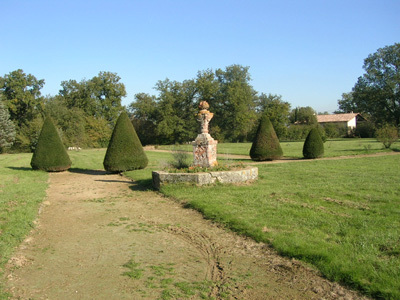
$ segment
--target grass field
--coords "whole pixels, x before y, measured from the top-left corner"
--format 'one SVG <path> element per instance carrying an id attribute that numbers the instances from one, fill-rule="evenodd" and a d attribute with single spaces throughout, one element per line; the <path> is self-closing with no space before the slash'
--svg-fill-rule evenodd
<path id="1" fill-rule="evenodd" d="M 368 154 L 391 151 L 393 150 L 383 149 L 383 144 L 373 139 L 339 139 L 335 140 L 329 140 L 324 143 L 325 157 L 332 157 L 352 155 Z M 223 143 L 218 145 L 218 153 L 221 154 L 248 155 L 251 147 L 251 143 Z M 302 150 L 304 142 L 280 142 L 285 157 L 302 158 Z M 169 146 L 160 146 L 157 148 L 165 150 L 182 149 L 188 151 L 193 151 L 193 145 L 171 145 Z M 392 145 L 392 149 L 400 152 L 400 141 Z"/>
<path id="2" fill-rule="evenodd" d="M 0 155 L 0 277 L 5 264 L 11 256 L 16 246 L 18 246 L 29 232 L 34 226 L 33 222 L 37 215 L 38 209 L 46 194 L 48 175 L 47 173 L 38 171 L 32 171 L 30 167 L 30 162 L 32 154 L 20 154 L 16 155 Z M 6 297 L 0 292 L 0 299 Z"/>
<path id="3" fill-rule="evenodd" d="M 221 185 L 202 187 L 200 194 L 198 187 L 187 185 L 170 185 L 163 187 L 162 192 L 200 211 L 208 218 L 215 220 L 240 233 L 270 244 L 281 254 L 300 259 L 314 265 L 329 279 L 344 283 L 378 299 L 400 299 L 400 155 L 376 157 L 361 157 L 356 159 L 321 161 L 306 161 L 277 164 L 259 165 L 260 179 L 251 185 Z M 14 248 L 21 242 L 32 227 L 40 202 L 44 199 L 47 186 L 48 173 L 30 170 L 30 154 L 0 155 L 0 270 L 10 257 Z M 127 176 L 134 178 L 146 188 L 151 188 L 151 171 L 159 168 L 172 159 L 169 153 L 148 152 L 149 166 L 144 170 L 126 172 Z M 69 152 L 74 169 L 101 169 L 106 149 Z M 332 141 L 331 148 L 338 152 L 365 154 L 364 145 L 372 144 L 368 152 L 382 151 L 379 143 L 373 144 L 373 140 Z M 221 148 L 231 149 L 230 153 L 242 154 L 247 144 L 220 144 Z M 295 143 L 285 147 L 299 148 Z"/>

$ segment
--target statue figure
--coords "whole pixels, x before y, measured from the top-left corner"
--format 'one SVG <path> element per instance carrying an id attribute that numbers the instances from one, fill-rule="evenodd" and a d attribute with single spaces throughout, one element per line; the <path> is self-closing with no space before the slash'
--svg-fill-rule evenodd
<path id="1" fill-rule="evenodd" d="M 209 167 L 217 165 L 217 159 L 216 161 L 217 153 L 217 145 L 218 141 L 214 140 L 209 133 L 209 123 L 213 117 L 214 114 L 208 111 L 210 105 L 205 101 L 201 101 L 199 105 L 199 112 L 197 115 L 197 119 L 200 123 L 201 127 L 201 132 L 196 139 L 192 144 L 194 148 L 193 150 L 194 156 L 194 166 Z"/>

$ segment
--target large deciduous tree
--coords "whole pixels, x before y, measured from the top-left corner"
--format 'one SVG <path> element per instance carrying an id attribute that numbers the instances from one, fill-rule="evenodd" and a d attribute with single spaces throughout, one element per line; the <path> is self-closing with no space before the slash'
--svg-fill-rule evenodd
<path id="1" fill-rule="evenodd" d="M 44 85 L 45 81 L 43 79 L 39 80 L 34 76 L 30 74 L 25 74 L 20 68 L 18 70 L 11 72 L 3 77 L 0 77 L 0 91 L 9 110 L 11 119 L 16 122 L 19 128 L 22 124 L 27 124 L 35 118 L 39 114 L 43 112 L 44 105 L 40 90 Z"/>
<path id="2" fill-rule="evenodd" d="M 339 110 L 346 112 L 352 111 L 365 113 L 371 116 L 372 120 L 377 124 L 383 124 L 388 123 L 400 126 L 400 42 L 393 45 L 378 49 L 375 53 L 369 55 L 364 61 L 363 69 L 366 71 L 357 81 L 351 93 L 351 97 L 346 97 L 350 94 L 343 94 L 346 96 L 339 100 Z"/>
<path id="3" fill-rule="evenodd" d="M 139 93 L 134 95 L 135 101 L 130 104 L 128 108 L 131 113 L 132 117 L 132 122 L 139 138 L 143 145 L 155 144 L 159 144 L 158 138 L 156 133 L 157 119 L 157 104 L 156 97 L 145 93 Z"/>
<path id="4" fill-rule="evenodd" d="M 306 107 L 297 107 L 291 111 L 289 118 L 291 123 L 295 124 L 304 125 L 313 125 L 317 124 L 317 122 L 316 111 L 312 108 L 308 106 Z"/>
<path id="5" fill-rule="evenodd" d="M 78 108 L 84 111 L 87 116 L 91 116 L 97 118 L 103 118 L 113 127 L 120 113 L 124 110 L 121 101 L 126 95 L 125 85 L 119 81 L 121 79 L 116 73 L 108 72 L 100 72 L 98 75 L 89 80 L 85 79 L 79 82 L 75 80 L 63 81 L 61 84 L 62 89 L 60 90 L 59 94 L 68 108 Z"/>
<path id="6" fill-rule="evenodd" d="M 197 108 L 197 104 L 195 100 L 195 95 L 196 91 L 195 87 L 194 80 L 186 80 L 181 83 L 180 82 L 167 80 L 157 82 L 155 89 L 159 91 L 157 117 L 157 125 L 156 132 L 162 142 L 170 144 L 186 142 L 192 140 L 196 136 L 197 128 L 196 120 L 194 116 Z"/>
<path id="7" fill-rule="evenodd" d="M 1 96 L 0 98 L 0 152 L 1 154 L 4 150 L 12 145 L 15 139 L 16 132 L 15 131 L 15 127 L 14 123 L 10 120 L 10 118 L 8 110 L 5 106 L 1 100 Z"/>
<path id="8" fill-rule="evenodd" d="M 0 77 L 0 93 L 5 104 L 9 111 L 10 118 L 16 126 L 16 139 L 13 146 L 14 148 L 25 151 L 33 150 L 36 146 L 37 140 L 43 121 L 42 115 L 44 110 L 44 101 L 40 91 L 45 82 L 43 79 L 39 80 L 34 76 L 30 74 L 26 74 L 20 69 L 7 73 L 4 77 Z"/>
<path id="9" fill-rule="evenodd" d="M 196 136 L 198 131 L 198 125 L 195 115 L 198 110 L 198 105 L 201 100 L 209 101 L 211 111 L 215 116 L 210 125 L 210 132 L 216 139 L 235 142 L 251 140 L 253 136 L 257 119 L 259 115 L 257 111 L 257 93 L 250 84 L 249 68 L 238 65 L 231 65 L 224 69 L 199 71 L 196 78 L 181 82 L 166 80 L 157 82 L 155 89 L 160 93 L 157 97 L 144 94 L 137 94 L 134 101 L 129 108 L 133 116 L 133 121 L 140 137 L 145 144 L 151 143 L 170 144 L 192 141 Z M 151 142 L 145 135 L 153 135 Z M 142 131 L 148 126 L 149 132 Z"/>
<path id="10" fill-rule="evenodd" d="M 290 109 L 291 105 L 289 103 L 282 100 L 282 96 L 270 94 L 267 95 L 263 93 L 258 97 L 258 108 L 257 106 L 258 111 L 267 116 L 271 122 L 274 129 L 276 133 L 279 138 L 286 136 L 287 131 L 287 127 L 289 123 L 289 119 Z"/>
<path id="11" fill-rule="evenodd" d="M 255 125 L 257 118 L 255 111 L 256 101 L 256 92 L 250 84 L 251 78 L 249 72 L 249 67 L 245 67 L 238 65 L 232 65 L 225 68 L 225 70 L 219 69 L 216 71 L 216 75 L 219 85 L 219 90 L 215 100 L 215 102 L 210 103 L 216 114 L 216 120 L 214 121 L 224 133 L 226 139 L 235 142 L 248 140 L 249 135 Z"/>

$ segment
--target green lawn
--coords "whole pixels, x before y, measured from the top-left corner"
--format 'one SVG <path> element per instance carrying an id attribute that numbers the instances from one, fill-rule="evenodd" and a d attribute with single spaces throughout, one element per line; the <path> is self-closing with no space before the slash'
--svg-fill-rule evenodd
<path id="1" fill-rule="evenodd" d="M 384 149 L 382 143 L 378 142 L 374 139 L 338 139 L 336 140 L 328 140 L 324 143 L 325 157 L 332 157 L 352 155 L 368 154 L 391 151 L 392 150 Z M 218 154 L 248 155 L 251 147 L 251 143 L 222 143 L 217 145 Z M 283 142 L 280 143 L 285 157 L 291 157 L 302 158 L 302 150 L 304 142 Z M 165 150 L 182 149 L 188 151 L 192 151 L 193 147 L 192 145 L 174 145 L 172 146 L 159 146 L 159 149 Z M 392 145 L 392 149 L 400 151 L 400 141 Z"/>
<path id="2" fill-rule="evenodd" d="M 33 222 L 37 215 L 38 209 L 46 194 L 45 191 L 47 187 L 48 173 L 40 171 L 32 171 L 30 167 L 30 162 L 32 154 L 14 154 L 12 155 L 0 155 L 0 277 L 5 264 L 11 256 L 15 248 L 23 241 L 25 237 L 34 226 Z M 1 291 L 1 283 L 0 286 L 0 298 L 7 298 Z"/>
<path id="3" fill-rule="evenodd" d="M 169 185 L 162 188 L 162 193 L 175 198 L 199 210 L 207 217 L 215 220 L 240 233 L 270 244 L 282 254 L 301 259 L 314 265 L 330 279 L 347 284 L 377 298 L 400 300 L 400 156 L 396 156 L 368 157 L 343 160 L 290 162 L 285 164 L 259 165 L 260 179 L 251 185 L 220 185 L 201 187 L 201 194 L 198 187 L 187 185 Z M 9 154 L 0 156 L 0 270 L 10 257 L 14 249 L 24 238 L 32 227 L 40 204 L 46 196 L 48 173 L 30 170 L 31 154 Z M 151 171 L 166 165 L 171 158 L 171 154 L 146 151 L 150 165 L 144 170 L 126 172 L 127 176 L 134 178 L 147 189 L 151 189 Z M 95 150 L 69 151 L 74 169 L 101 169 L 106 149 Z M 370 144 L 380 152 L 381 146 L 373 140 L 341 140 L 331 142 L 331 148 L 338 152 L 362 154 L 364 146 Z M 221 148 L 232 149 L 231 153 L 239 154 L 251 144 L 220 144 Z M 286 148 L 299 148 L 300 143 L 287 143 Z"/>
<path id="4" fill-rule="evenodd" d="M 165 185 L 160 192 L 198 210 L 207 217 L 225 225 L 235 231 L 271 245 L 281 254 L 303 260 L 315 266 L 329 279 L 343 283 L 379 299 L 400 299 L 400 155 L 396 156 L 370 157 L 342 160 L 293 162 L 284 164 L 259 165 L 260 180 L 251 185 L 221 185 L 202 187 L 199 194 L 199 187 L 188 185 Z M 151 170 L 140 170 L 126 173 L 130 177 L 138 179 L 149 187 L 151 180 Z"/>

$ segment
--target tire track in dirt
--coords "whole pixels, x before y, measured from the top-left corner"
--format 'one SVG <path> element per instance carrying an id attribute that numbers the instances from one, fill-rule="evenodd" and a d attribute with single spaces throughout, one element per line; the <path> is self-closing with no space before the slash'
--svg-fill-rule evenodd
<path id="1" fill-rule="evenodd" d="M 34 230 L 21 245 L 7 265 L 5 284 L 15 299 L 214 299 L 367 299 L 355 293 L 320 277 L 317 272 L 306 267 L 300 262 L 281 257 L 265 245 L 237 235 L 205 219 L 196 211 L 185 208 L 180 204 L 153 191 L 142 191 L 136 183 L 118 175 L 111 175 L 101 171 L 82 171 L 78 173 L 68 172 L 50 174 L 50 185 Z"/>
<path id="2" fill-rule="evenodd" d="M 207 236 L 203 233 L 198 232 L 191 230 L 187 228 L 169 227 L 168 230 L 169 232 L 182 238 L 190 244 L 194 245 L 203 254 L 204 258 L 207 262 L 208 267 L 205 279 L 214 282 L 218 282 L 219 284 L 214 286 L 211 293 L 211 296 L 217 298 L 221 294 L 220 287 L 221 282 L 223 285 L 227 280 L 222 263 L 219 257 L 220 255 L 220 251 L 215 243 Z"/>

